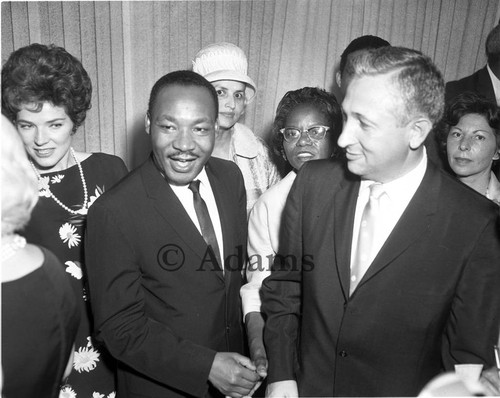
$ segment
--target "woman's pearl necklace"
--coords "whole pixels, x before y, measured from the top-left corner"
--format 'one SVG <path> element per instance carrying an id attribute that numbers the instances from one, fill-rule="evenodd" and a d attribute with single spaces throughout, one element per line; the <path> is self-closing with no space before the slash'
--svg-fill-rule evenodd
<path id="1" fill-rule="evenodd" d="M 3 262 L 9 259 L 15 255 L 18 250 L 23 249 L 26 245 L 26 239 L 18 234 L 13 234 L 2 237 L 1 251 L 1 261 Z"/>
<path id="2" fill-rule="evenodd" d="M 70 147 L 70 152 L 79 170 L 84 192 L 84 202 L 81 209 L 76 211 L 71 209 L 62 203 L 51 191 L 48 185 L 45 189 L 49 195 L 58 205 L 70 213 L 75 215 L 80 214 L 86 214 L 87 210 L 88 196 L 87 187 L 83 171 L 80 163 L 78 160 L 72 147 Z M 39 182 L 41 181 L 42 177 L 36 168 L 31 160 L 30 161 L 31 165 L 37 177 Z"/>

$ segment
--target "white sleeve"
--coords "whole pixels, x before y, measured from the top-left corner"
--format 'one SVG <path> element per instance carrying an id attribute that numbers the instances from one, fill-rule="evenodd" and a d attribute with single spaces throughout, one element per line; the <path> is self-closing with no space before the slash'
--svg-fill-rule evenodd
<path id="1" fill-rule="evenodd" d="M 265 278 L 270 275 L 270 270 L 275 254 L 272 243 L 273 232 L 269 228 L 277 228 L 279 231 L 279 226 L 270 225 L 270 213 L 265 201 L 259 199 L 254 206 L 250 214 L 248 228 L 248 254 L 249 260 L 247 264 L 246 271 L 247 283 L 242 286 L 240 293 L 242 300 L 243 320 L 248 312 L 260 312 L 261 308 L 260 289 Z"/>

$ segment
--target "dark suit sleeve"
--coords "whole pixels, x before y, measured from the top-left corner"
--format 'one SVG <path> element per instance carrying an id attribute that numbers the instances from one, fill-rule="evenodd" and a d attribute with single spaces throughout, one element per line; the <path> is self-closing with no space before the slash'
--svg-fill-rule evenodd
<path id="1" fill-rule="evenodd" d="M 139 254 L 134 252 L 134 244 L 130 241 L 127 226 L 122 217 L 116 217 L 112 203 L 100 200 L 89 209 L 86 234 L 86 263 L 89 281 L 91 302 L 95 321 L 95 329 L 98 339 L 103 341 L 113 356 L 137 371 L 157 381 L 195 396 L 205 396 L 208 387 L 207 378 L 216 352 L 194 343 L 174 334 L 166 325 L 158 322 L 147 316 L 145 295 L 150 293 L 143 286 Z"/>
<path id="2" fill-rule="evenodd" d="M 299 327 L 302 272 L 303 267 L 302 238 L 302 192 L 303 174 L 299 174 L 290 191 L 283 214 L 282 225 L 280 231 L 279 250 L 273 265 L 271 275 L 264 280 L 261 291 L 262 299 L 262 310 L 266 317 L 264 337 L 269 362 L 268 379 L 269 383 L 286 380 L 295 380 L 295 376 Z"/>
<path id="3" fill-rule="evenodd" d="M 485 364 L 485 368 L 495 365 L 493 346 L 497 343 L 499 337 L 500 317 L 500 237 L 499 230 L 500 226 L 498 217 L 490 221 L 479 236 L 473 252 L 468 260 L 457 287 L 455 296 L 446 328 L 442 354 L 445 370 L 452 371 L 455 363 L 480 363 Z"/>

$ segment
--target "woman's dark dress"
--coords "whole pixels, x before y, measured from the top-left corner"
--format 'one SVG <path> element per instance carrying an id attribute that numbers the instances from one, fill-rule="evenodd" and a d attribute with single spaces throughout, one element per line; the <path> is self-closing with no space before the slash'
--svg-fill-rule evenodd
<path id="1" fill-rule="evenodd" d="M 3 384 L 2 397 L 9 398 L 51 398 L 58 397 L 60 384 L 71 352 L 73 342 L 77 332 L 79 317 L 77 297 L 67 277 L 62 269 L 60 261 L 50 252 L 42 248 L 44 259 L 43 265 L 30 273 L 18 279 L 2 283 L 2 356 Z"/>
<path id="2" fill-rule="evenodd" d="M 31 219 L 23 234 L 28 242 L 44 246 L 53 252 L 62 263 L 80 300 L 81 319 L 75 343 L 75 355 L 72 372 L 61 388 L 61 396 L 65 398 L 90 398 L 94 396 L 110 398 L 115 397 L 115 363 L 109 353 L 92 338 L 93 330 L 90 305 L 84 265 L 84 242 L 86 213 L 74 215 L 62 208 L 43 190 L 44 184 L 48 184 L 52 193 L 64 204 L 73 210 L 80 210 L 84 201 L 84 191 L 78 167 L 75 165 L 63 171 L 43 174 L 39 201 L 33 211 Z M 87 208 L 104 192 L 117 183 L 127 172 L 126 166 L 119 157 L 95 152 L 81 163 L 87 187 L 89 198 Z"/>

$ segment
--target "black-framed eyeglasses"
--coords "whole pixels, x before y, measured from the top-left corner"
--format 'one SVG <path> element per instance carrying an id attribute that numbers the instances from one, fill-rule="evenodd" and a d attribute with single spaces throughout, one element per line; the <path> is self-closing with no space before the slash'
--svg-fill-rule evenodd
<path id="1" fill-rule="evenodd" d="M 279 130 L 283 136 L 285 141 L 291 143 L 295 142 L 299 140 L 303 132 L 305 132 L 307 136 L 310 140 L 319 141 L 323 140 L 326 134 L 330 130 L 330 126 L 325 126 L 319 125 L 317 126 L 313 126 L 307 129 L 301 130 L 297 128 L 291 127 L 286 127 Z"/>

